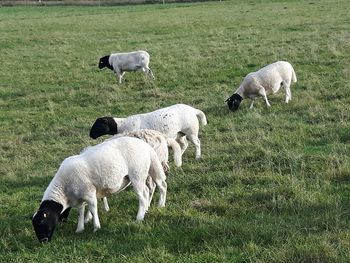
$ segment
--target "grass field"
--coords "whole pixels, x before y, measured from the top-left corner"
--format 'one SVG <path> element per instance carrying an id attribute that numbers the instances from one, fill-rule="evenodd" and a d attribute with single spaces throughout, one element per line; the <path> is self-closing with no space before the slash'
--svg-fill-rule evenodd
<path id="1" fill-rule="evenodd" d="M 350 6 L 347 0 L 293 1 L 235 1 L 190 4 L 150 5 L 115 7 L 28 7 L 0 8 L 0 124 L 1 130 L 0 167 L 0 262 L 285 262 L 348 262 L 350 257 L 350 36 Z M 103 140 L 93 141 L 88 137 L 89 129 L 96 118 L 107 115 L 123 116 L 150 111 L 177 103 L 186 103 L 204 111 L 209 121 L 207 126 L 201 128 L 202 160 L 194 160 L 194 148 L 192 144 L 184 155 L 182 168 L 172 167 L 172 173 L 168 178 L 168 197 L 165 209 L 158 209 L 154 203 L 142 224 L 135 223 L 138 202 L 135 193 L 130 189 L 109 198 L 111 210 L 108 214 L 99 208 L 102 229 L 93 235 L 92 224 L 88 224 L 83 234 L 75 234 L 77 211 L 73 209 L 68 222 L 58 225 L 51 243 L 42 245 L 37 240 L 29 219 L 38 207 L 44 191 L 63 159 Z M 243 101 L 239 112 L 230 112 L 224 102 L 236 89 L 246 74 L 277 60 L 291 61 L 299 80 L 292 88 L 292 102 L 284 104 L 284 90 L 269 98 L 272 108 L 266 108 L 262 99 L 256 102 L 254 110 L 249 110 L 249 101 Z M 125 74 L 126 82 L 119 86 L 111 71 L 97 69 L 98 58 L 113 51 L 124 51 L 146 49 L 151 55 L 151 66 L 157 80 L 149 81 L 139 73 Z"/>

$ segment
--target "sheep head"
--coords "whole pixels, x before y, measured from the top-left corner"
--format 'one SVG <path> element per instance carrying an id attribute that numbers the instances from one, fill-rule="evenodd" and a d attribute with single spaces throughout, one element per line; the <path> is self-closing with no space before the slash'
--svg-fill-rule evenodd
<path id="1" fill-rule="evenodd" d="M 113 118 L 114 117 L 102 117 L 97 119 L 93 125 L 90 130 L 90 137 L 93 139 L 95 139 L 103 135 L 110 134 L 108 135 L 112 135 L 117 134 L 117 124 Z"/>
<path id="2" fill-rule="evenodd" d="M 226 101 L 230 110 L 232 111 L 236 111 L 239 107 L 240 104 L 243 99 L 241 96 L 236 93 L 234 94 L 229 98 Z"/>
<path id="3" fill-rule="evenodd" d="M 111 66 L 109 62 L 109 57 L 110 57 L 108 54 L 107 56 L 101 57 L 99 61 L 98 68 L 101 69 L 105 68 L 106 67 L 112 70 L 113 70 L 112 64 Z"/>
<path id="4" fill-rule="evenodd" d="M 32 222 L 36 235 L 38 239 L 41 243 L 49 242 L 51 239 L 56 226 L 57 226 L 60 214 L 63 209 L 62 205 L 54 201 L 50 200 L 46 200 L 41 203 L 38 211 L 34 214 L 32 218 Z"/>

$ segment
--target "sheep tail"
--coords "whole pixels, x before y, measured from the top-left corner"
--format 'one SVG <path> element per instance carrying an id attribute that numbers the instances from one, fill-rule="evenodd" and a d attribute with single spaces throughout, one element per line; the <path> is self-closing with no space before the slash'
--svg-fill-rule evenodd
<path id="1" fill-rule="evenodd" d="M 297 78 L 294 70 L 292 67 L 292 79 L 293 83 L 297 82 Z"/>
<path id="2" fill-rule="evenodd" d="M 180 145 L 178 144 L 176 140 L 171 138 L 167 138 L 167 143 L 169 147 L 171 147 L 174 153 L 174 162 L 177 167 L 180 167 L 182 164 L 182 153 Z"/>
<path id="3" fill-rule="evenodd" d="M 195 109 L 196 111 L 195 113 L 197 117 L 201 123 L 203 125 L 207 125 L 207 120 L 205 114 L 201 111 L 197 109 Z"/>

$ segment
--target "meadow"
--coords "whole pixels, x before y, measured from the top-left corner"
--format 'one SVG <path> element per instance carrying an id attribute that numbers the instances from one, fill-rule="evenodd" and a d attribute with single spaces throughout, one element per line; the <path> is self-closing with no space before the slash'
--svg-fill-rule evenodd
<path id="1" fill-rule="evenodd" d="M 233 0 L 220 2 L 102 7 L 22 7 L 0 8 L 0 130 L 0 262 L 290 262 L 349 262 L 350 251 L 350 6 L 347 0 L 294 1 L 270 0 Z M 39 244 L 29 220 L 39 206 L 42 195 L 64 158 L 78 153 L 86 147 L 103 141 L 107 136 L 95 141 L 89 138 L 89 129 L 98 116 L 123 116 L 150 111 L 177 103 L 186 103 L 206 112 L 209 124 L 200 128 L 202 158 L 195 161 L 193 144 L 183 155 L 183 167 L 177 168 L 170 162 L 172 170 L 167 180 L 168 192 L 166 208 L 160 209 L 153 203 L 143 223 L 135 223 L 138 202 L 133 190 L 129 189 L 109 198 L 110 212 L 104 212 L 100 201 L 99 212 L 102 229 L 94 234 L 91 222 L 82 234 L 75 234 L 77 211 L 73 209 L 68 222 L 58 225 L 50 244 Z M 292 87 L 292 102 L 284 104 L 284 90 L 269 98 L 272 107 L 267 108 L 262 98 L 256 102 L 253 110 L 249 109 L 250 102 L 244 100 L 239 111 L 230 112 L 224 102 L 237 88 L 245 75 L 277 60 L 287 60 L 294 66 L 298 80 Z M 126 73 L 124 84 L 118 85 L 112 71 L 97 69 L 98 58 L 111 52 L 145 49 L 151 54 L 151 65 L 156 81 L 147 80 L 141 73 Z"/>

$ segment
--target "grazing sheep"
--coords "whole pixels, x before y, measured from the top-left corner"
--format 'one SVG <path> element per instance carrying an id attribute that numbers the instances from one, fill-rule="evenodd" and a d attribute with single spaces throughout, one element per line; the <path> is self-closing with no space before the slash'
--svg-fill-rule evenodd
<path id="1" fill-rule="evenodd" d="M 154 150 L 146 143 L 139 139 L 127 137 L 123 137 L 106 141 L 95 146 L 89 147 L 80 154 L 68 158 L 64 160 L 45 192 L 39 209 L 33 216 L 32 222 L 36 234 L 40 242 L 46 242 L 50 241 L 61 214 L 71 207 L 79 207 L 79 217 L 76 232 L 80 232 L 84 230 L 84 217 L 85 203 L 87 203 L 89 210 L 93 216 L 94 231 L 100 230 L 100 223 L 97 211 L 97 198 L 103 198 L 110 194 L 122 191 L 131 182 L 137 194 L 139 201 L 139 207 L 136 220 L 143 220 L 145 214 L 150 204 L 150 200 L 149 189 L 146 185 L 146 180 L 150 176 L 160 190 L 160 197 L 158 206 L 165 207 L 167 185 L 165 181 L 166 179 L 162 166 Z"/>
<path id="2" fill-rule="evenodd" d="M 250 73 L 246 76 L 241 84 L 234 94 L 229 98 L 226 101 L 230 110 L 234 111 L 237 110 L 240 104 L 243 99 L 248 98 L 252 99 L 252 102 L 250 106 L 252 110 L 255 99 L 260 96 L 264 97 L 267 106 L 270 107 L 271 106 L 267 99 L 267 95 L 271 94 L 275 94 L 280 88 L 283 85 L 285 89 L 286 93 L 285 101 L 287 104 L 290 99 L 291 101 L 291 95 L 290 86 L 292 82 L 296 83 L 297 79 L 294 70 L 290 63 L 285 61 L 279 61 L 266 66 L 255 72 Z"/>
<path id="3" fill-rule="evenodd" d="M 150 75 L 154 80 L 154 76 L 150 68 L 149 69 L 150 55 L 145 51 L 133 51 L 135 52 L 123 53 L 116 53 L 102 57 L 100 58 L 98 67 L 101 69 L 106 67 L 110 69 L 115 72 L 118 78 L 119 84 L 121 84 L 122 79 L 125 73 L 126 72 L 142 70 L 146 76 Z"/>
<path id="4" fill-rule="evenodd" d="M 174 152 L 174 161 L 176 166 L 180 167 L 182 163 L 182 156 L 181 149 L 179 145 L 175 140 L 170 138 L 166 138 L 163 133 L 154 130 L 140 129 L 142 130 L 131 131 L 120 134 L 113 136 L 110 140 L 117 138 L 124 137 L 122 136 L 134 137 L 142 140 L 149 144 L 155 151 L 163 167 L 165 174 L 169 172 L 170 168 L 168 162 L 168 145 L 172 148 Z M 146 183 L 149 189 L 150 195 L 150 201 L 152 199 L 156 186 L 151 177 L 149 176 L 147 179 Z M 107 200 L 107 196 L 103 198 L 104 207 L 105 211 L 109 211 L 108 201 Z M 92 214 L 88 212 L 85 218 L 85 223 L 89 222 L 92 218 Z"/>
<path id="5" fill-rule="evenodd" d="M 163 167 L 165 174 L 169 172 L 170 168 L 168 162 L 168 146 L 172 148 L 174 152 L 174 161 L 176 166 L 179 167 L 182 165 L 182 154 L 181 149 L 179 145 L 175 140 L 170 138 L 166 138 L 163 133 L 154 130 L 140 129 L 142 130 L 130 131 L 126 132 L 114 136 L 109 139 L 110 140 L 117 138 L 124 137 L 122 136 L 134 137 L 142 140 L 149 144 L 155 151 Z M 156 186 L 151 177 L 149 176 L 147 179 L 146 183 L 149 189 L 150 195 L 150 201 L 152 199 Z M 105 211 L 110 211 L 109 207 L 107 197 L 103 197 L 103 202 Z M 84 223 L 88 223 L 92 219 L 92 215 L 89 211 L 86 215 Z M 68 213 L 63 215 L 64 219 L 67 219 L 69 211 L 66 212 Z"/>
<path id="6" fill-rule="evenodd" d="M 90 130 L 90 137 L 94 139 L 106 134 L 112 135 L 125 132 L 126 131 L 130 131 L 142 129 L 149 129 L 159 131 L 169 138 L 175 138 L 180 145 L 183 154 L 188 145 L 186 138 L 194 144 L 196 148 L 196 156 L 197 160 L 201 156 L 200 141 L 198 137 L 199 127 L 198 118 L 204 126 L 207 124 L 206 116 L 203 112 L 190 106 L 183 104 L 177 104 L 148 113 L 134 115 L 124 118 L 103 117 L 96 120 Z"/>

